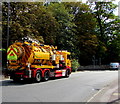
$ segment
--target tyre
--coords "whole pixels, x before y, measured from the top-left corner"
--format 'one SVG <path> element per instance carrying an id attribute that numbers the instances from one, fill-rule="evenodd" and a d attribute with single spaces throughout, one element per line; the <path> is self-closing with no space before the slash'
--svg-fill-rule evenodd
<path id="1" fill-rule="evenodd" d="M 42 77 L 41 78 L 41 74 L 38 70 L 35 77 L 35 82 L 38 82 L 36 83 L 40 82 Z"/>
<path id="2" fill-rule="evenodd" d="M 44 81 L 48 81 L 50 77 L 49 71 L 45 71 L 44 76 Z"/>
<path id="3" fill-rule="evenodd" d="M 69 75 L 69 70 L 66 70 L 66 74 L 65 77 L 68 78 L 70 74 Z"/>

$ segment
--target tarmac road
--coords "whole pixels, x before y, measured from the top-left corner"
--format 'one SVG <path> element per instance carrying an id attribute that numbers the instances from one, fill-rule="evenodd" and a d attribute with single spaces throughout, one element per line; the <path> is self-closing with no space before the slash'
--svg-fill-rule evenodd
<path id="1" fill-rule="evenodd" d="M 110 85 L 118 80 L 118 71 L 86 71 L 82 72 L 72 73 L 70 77 L 68 78 L 60 78 L 52 80 L 46 81 L 48 82 L 32 83 L 26 83 L 22 82 L 16 83 L 11 80 L 8 80 L 2 81 L 2 102 L 87 102 L 85 103 L 89 102 L 93 101 L 93 100 L 96 96 L 98 94 L 104 89 L 107 87 L 111 86 Z M 106 98 L 109 99 L 110 101 L 110 98 Z M 117 86 L 116 84 L 115 87 Z M 96 98 L 98 99 L 98 97 Z M 96 100 L 98 101 L 100 100 Z M 107 100 L 106 101 L 107 103 Z"/>

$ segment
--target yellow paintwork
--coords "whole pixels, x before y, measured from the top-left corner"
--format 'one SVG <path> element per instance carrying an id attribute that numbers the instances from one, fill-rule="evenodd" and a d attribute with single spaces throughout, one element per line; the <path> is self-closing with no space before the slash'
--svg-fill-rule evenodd
<path id="1" fill-rule="evenodd" d="M 21 66 L 15 65 L 17 66 L 8 66 L 8 69 L 13 70 L 15 70 Z"/>
<path id="2" fill-rule="evenodd" d="M 70 52 L 64 51 L 59 51 L 55 50 L 58 48 L 56 47 L 55 47 L 47 45 L 42 45 L 34 43 L 24 42 L 25 43 L 17 42 L 16 42 L 9 47 L 10 49 L 10 47 L 14 48 L 14 46 L 17 50 L 18 60 L 16 60 L 16 63 L 13 59 L 14 63 L 12 61 L 8 60 L 9 62 L 9 68 L 14 70 L 19 68 L 20 67 L 21 69 L 25 69 L 25 65 L 26 67 L 28 62 L 32 68 L 52 68 L 50 69 L 56 68 L 60 61 L 60 56 L 62 55 L 64 63 L 66 64 L 64 65 L 71 67 L 71 60 L 67 58 L 69 57 L 66 56 L 70 55 Z M 52 55 L 55 55 L 55 60 L 52 60 Z M 56 66 L 52 64 L 55 63 L 56 65 Z"/>
<path id="3" fill-rule="evenodd" d="M 56 73 L 62 72 L 62 70 L 56 70 Z"/>
<path id="4" fill-rule="evenodd" d="M 33 63 L 34 61 L 34 57 L 33 59 L 34 55 L 32 52 L 30 56 L 28 59 L 28 63 Z"/>
<path id="5" fill-rule="evenodd" d="M 41 52 L 34 52 L 34 59 L 42 59 L 49 60 L 50 58 L 50 53 L 46 52 L 47 53 Z"/>
<path id="6" fill-rule="evenodd" d="M 71 60 L 67 58 L 67 55 L 70 55 L 72 53 L 65 51 L 61 51 L 62 56 L 63 55 L 65 63 L 65 65 L 71 67 Z"/>
<path id="7" fill-rule="evenodd" d="M 51 68 L 52 69 L 56 67 L 54 66 L 42 65 L 43 66 L 35 65 L 31 65 L 32 68 Z"/>

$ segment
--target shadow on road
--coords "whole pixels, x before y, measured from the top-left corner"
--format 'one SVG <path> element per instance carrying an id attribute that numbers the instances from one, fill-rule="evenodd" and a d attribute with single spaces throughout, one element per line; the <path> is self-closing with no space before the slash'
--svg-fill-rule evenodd
<path id="1" fill-rule="evenodd" d="M 29 84 L 36 84 L 45 83 L 49 81 L 55 80 L 64 79 L 61 77 L 59 78 L 51 78 L 47 81 L 43 81 L 43 79 L 41 82 L 37 83 L 30 79 L 28 80 L 21 80 L 17 82 L 15 82 L 12 80 L 5 80 L 0 82 L 0 85 L 5 86 L 21 86 Z"/>
<path id="2" fill-rule="evenodd" d="M 12 80 L 5 80 L 1 82 L 0 83 L 2 83 L 2 86 L 18 86 L 28 84 L 32 84 L 34 82 L 29 82 L 23 81 L 15 82 Z"/>

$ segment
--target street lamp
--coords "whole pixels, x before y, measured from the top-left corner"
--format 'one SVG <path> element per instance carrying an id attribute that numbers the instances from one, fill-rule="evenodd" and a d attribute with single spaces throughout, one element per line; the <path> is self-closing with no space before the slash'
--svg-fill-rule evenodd
<path id="1" fill-rule="evenodd" d="M 10 12 L 10 2 L 8 0 L 8 15 L 7 22 L 8 26 L 7 27 L 7 49 L 9 46 L 9 26 L 10 28 L 9 22 L 10 18 L 9 20 Z M 7 63 L 7 68 L 8 66 L 8 61 Z"/>

